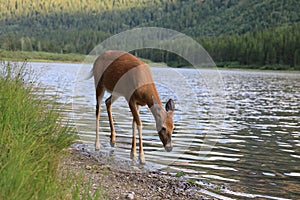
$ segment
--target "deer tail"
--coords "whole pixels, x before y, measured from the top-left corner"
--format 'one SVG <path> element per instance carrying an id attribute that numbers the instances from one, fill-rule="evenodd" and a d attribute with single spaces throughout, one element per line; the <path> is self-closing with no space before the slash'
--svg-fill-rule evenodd
<path id="1" fill-rule="evenodd" d="M 87 73 L 84 79 L 86 80 L 90 79 L 93 75 L 93 67 L 88 74 Z"/>

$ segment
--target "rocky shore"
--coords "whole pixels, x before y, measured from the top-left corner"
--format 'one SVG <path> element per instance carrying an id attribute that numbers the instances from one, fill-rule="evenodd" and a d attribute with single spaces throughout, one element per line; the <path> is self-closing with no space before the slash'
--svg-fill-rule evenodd
<path id="1" fill-rule="evenodd" d="M 141 166 L 130 166 L 119 163 L 118 162 L 100 158 L 84 150 L 86 149 L 70 148 L 61 165 L 61 169 L 72 173 L 83 173 L 86 178 L 86 181 L 91 181 L 92 183 L 89 193 L 94 193 L 97 189 L 101 188 L 101 197 L 105 199 L 152 199 L 176 199 L 180 200 L 185 199 L 191 199 L 204 200 L 208 199 L 205 195 L 201 194 L 201 186 L 189 182 L 183 179 L 174 176 L 163 174 L 157 171 L 151 171 L 143 169 Z"/>

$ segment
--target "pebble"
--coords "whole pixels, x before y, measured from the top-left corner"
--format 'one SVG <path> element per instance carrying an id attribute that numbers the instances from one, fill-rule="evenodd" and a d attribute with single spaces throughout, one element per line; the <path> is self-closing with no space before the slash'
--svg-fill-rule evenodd
<path id="1" fill-rule="evenodd" d="M 207 200 L 205 197 L 201 196 L 201 192 L 197 191 L 198 187 L 194 186 L 190 183 L 185 182 L 185 180 L 181 178 L 177 178 L 166 175 L 158 172 L 141 173 L 144 171 L 140 169 L 139 170 L 135 167 L 130 168 L 130 171 L 124 170 L 122 169 L 118 170 L 118 165 L 117 167 L 104 163 L 99 165 L 89 164 L 84 161 L 90 158 L 85 157 L 83 158 L 79 157 L 78 161 L 70 163 L 73 165 L 83 166 L 84 170 L 91 170 L 87 173 L 97 173 L 97 177 L 99 178 L 105 171 L 109 171 L 109 175 L 105 174 L 105 178 L 107 175 L 109 180 L 110 178 L 118 180 L 118 182 L 112 181 L 114 187 L 112 188 L 109 184 L 104 186 L 104 189 L 111 190 L 113 195 L 114 195 L 114 199 L 127 199 L 132 200 L 140 198 L 143 199 L 155 199 L 159 198 L 164 199 L 196 199 Z M 98 189 L 98 184 L 94 183 L 98 180 L 97 178 L 92 177 L 92 182 L 94 182 L 91 188 L 91 191 Z M 223 185 L 222 189 L 226 187 Z M 131 171 L 132 169 L 137 171 Z"/>
<path id="2" fill-rule="evenodd" d="M 92 166 L 88 165 L 87 164 L 85 168 L 87 169 L 85 170 L 91 170 L 92 168 Z"/>
<path id="3" fill-rule="evenodd" d="M 126 199 L 134 200 L 135 196 L 135 193 L 133 192 L 131 192 L 126 195 Z"/>
<path id="4" fill-rule="evenodd" d="M 104 170 L 111 170 L 110 166 L 108 165 L 103 165 L 99 167 L 101 168 L 99 169 Z"/>

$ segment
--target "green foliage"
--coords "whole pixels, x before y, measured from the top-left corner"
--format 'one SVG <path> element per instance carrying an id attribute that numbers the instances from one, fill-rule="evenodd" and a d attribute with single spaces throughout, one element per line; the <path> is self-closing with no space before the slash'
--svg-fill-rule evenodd
<path id="1" fill-rule="evenodd" d="M 272 69 L 296 69 L 300 64 L 299 60 L 300 44 L 297 38 L 300 38 L 300 24 L 294 24 L 294 25 L 262 30 L 255 30 L 252 32 L 241 35 L 228 35 L 217 37 L 212 37 L 204 39 L 199 37 L 198 42 L 203 45 L 215 61 L 219 62 L 218 65 L 226 67 L 232 67 L 240 65 L 246 65 L 267 66 L 265 67 L 273 65 Z M 276 67 L 276 65 L 280 66 L 282 67 Z"/>
<path id="2" fill-rule="evenodd" d="M 20 66 L 5 62 L 1 62 L 0 65 L 0 161 L 0 199 L 73 199 L 74 195 L 80 197 L 77 187 L 81 188 L 82 178 L 70 174 L 63 178 L 58 168 L 59 159 L 64 155 L 64 149 L 68 148 L 73 142 L 75 138 L 72 128 L 64 122 L 62 122 L 55 103 L 47 102 L 41 97 L 34 94 L 32 83 L 27 85 L 24 81 L 32 75 L 27 73 L 25 65 Z"/>
<path id="3" fill-rule="evenodd" d="M 159 63 L 160 62 L 165 63 L 168 65 L 166 66 L 174 67 L 178 67 L 178 68 L 182 67 L 186 67 L 191 65 L 191 64 L 180 56 L 174 53 L 159 49 L 138 49 L 140 50 L 135 50 L 131 52 L 133 54 L 141 58 L 143 58 L 151 60 L 153 62 Z"/>
<path id="4" fill-rule="evenodd" d="M 187 182 L 191 184 L 195 184 L 196 180 L 195 182 L 195 179 L 188 179 Z"/>
<path id="5" fill-rule="evenodd" d="M 181 177 L 185 175 L 186 174 L 182 171 L 178 171 L 180 172 L 177 172 L 175 176 L 177 177 Z"/>
<path id="6" fill-rule="evenodd" d="M 294 69 L 299 68 L 300 58 L 300 49 L 298 45 L 299 31 L 300 11 L 300 3 L 296 0 L 285 1 L 277 0 L 213 0 L 209 1 L 197 0 L 129 0 L 79 0 L 57 0 L 8 0 L 0 3 L 0 49 L 15 51 L 55 52 L 62 54 L 68 53 L 87 54 L 98 44 L 113 34 L 136 27 L 152 26 L 170 28 L 184 33 L 197 39 L 208 51 L 216 62 L 237 62 L 241 65 L 286 65 Z M 143 52 L 146 58 L 154 58 L 159 62 L 165 62 L 174 66 L 183 66 L 187 63 L 167 53 L 160 54 L 155 51 Z M 163 55 L 157 60 L 158 54 Z"/>

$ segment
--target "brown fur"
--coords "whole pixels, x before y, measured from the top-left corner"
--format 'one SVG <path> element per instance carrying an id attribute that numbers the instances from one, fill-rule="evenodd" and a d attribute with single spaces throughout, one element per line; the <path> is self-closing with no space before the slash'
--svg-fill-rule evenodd
<path id="1" fill-rule="evenodd" d="M 143 164 L 145 162 L 144 157 L 142 141 L 142 124 L 139 115 L 139 106 L 147 105 L 150 108 L 154 107 L 155 103 L 155 108 L 152 113 L 160 126 L 164 126 L 165 131 L 163 131 L 163 144 L 168 145 L 168 149 L 172 149 L 171 140 L 171 135 L 173 131 L 173 111 L 166 112 L 163 108 L 155 85 L 153 81 L 151 72 L 148 65 L 129 53 L 120 51 L 106 51 L 97 58 L 93 67 L 93 72 L 96 90 L 96 101 L 97 99 L 96 114 L 97 118 L 96 125 L 96 149 L 98 150 L 100 147 L 98 131 L 99 129 L 100 107 L 101 100 L 105 90 L 113 94 L 105 101 L 109 117 L 111 132 L 111 144 L 114 145 L 116 137 L 113 123 L 111 106 L 114 100 L 120 96 L 124 96 L 128 102 L 130 108 L 133 116 L 133 133 L 131 155 L 134 160 L 136 151 L 136 146 L 135 129 L 138 128 L 139 138 L 140 160 Z M 165 118 L 157 117 L 158 115 L 165 116 Z M 162 131 L 159 132 L 161 138 Z M 164 142 L 168 140 L 168 144 Z"/>

